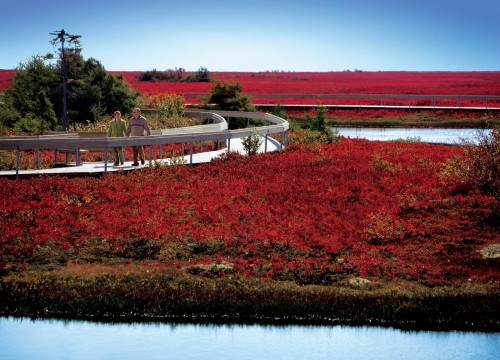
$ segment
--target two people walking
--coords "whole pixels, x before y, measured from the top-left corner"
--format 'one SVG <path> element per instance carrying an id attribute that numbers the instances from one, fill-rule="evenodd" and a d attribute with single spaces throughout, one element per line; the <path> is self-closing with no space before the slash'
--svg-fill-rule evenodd
<path id="1" fill-rule="evenodd" d="M 107 135 L 109 137 L 142 136 L 151 134 L 146 118 L 142 117 L 140 108 L 134 108 L 132 117 L 130 117 L 128 126 L 127 128 L 125 121 L 121 117 L 120 111 L 115 111 L 113 115 L 114 119 L 110 123 Z M 145 164 L 145 158 L 143 146 L 133 146 L 133 166 L 139 166 L 138 158 L 140 158 L 142 166 Z M 124 163 L 123 147 L 113 147 L 114 161 L 114 166 L 123 165 Z"/>

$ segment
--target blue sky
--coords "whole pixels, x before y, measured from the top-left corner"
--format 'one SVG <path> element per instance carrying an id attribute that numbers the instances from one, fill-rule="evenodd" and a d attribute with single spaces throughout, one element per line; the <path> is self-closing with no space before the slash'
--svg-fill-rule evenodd
<path id="1" fill-rule="evenodd" d="M 143 71 L 153 69 L 163 70 L 181 67 L 189 71 L 204 67 L 211 71 L 337 71 L 358 69 L 368 71 L 463 71 L 500 70 L 500 0 L 399 0 L 258 0 L 241 2 L 233 0 L 179 0 L 175 1 L 147 0 L 134 1 L 84 0 L 0 0 L 1 17 L 0 26 L 0 69 L 12 69 L 34 56 L 57 51 L 50 43 L 51 32 L 64 28 L 68 33 L 80 35 L 84 58 L 94 57 L 108 70 L 128 70 Z"/>

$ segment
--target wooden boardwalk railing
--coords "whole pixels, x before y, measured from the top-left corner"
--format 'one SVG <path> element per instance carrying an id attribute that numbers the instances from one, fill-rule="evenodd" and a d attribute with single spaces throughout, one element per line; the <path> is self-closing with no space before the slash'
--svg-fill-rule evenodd
<path id="1" fill-rule="evenodd" d="M 419 109 L 450 110 L 483 110 L 500 111 L 500 96 L 496 95 L 458 95 L 450 94 L 446 95 L 438 94 L 244 94 L 251 97 L 254 101 L 254 105 L 260 108 L 267 108 L 275 106 L 279 103 L 282 106 L 286 108 L 297 108 L 314 107 L 320 105 L 331 108 L 374 108 Z M 205 98 L 211 94 L 195 93 L 186 93 L 182 94 L 188 102 L 193 99 Z M 263 101 L 269 98 L 269 102 Z"/>
<path id="2" fill-rule="evenodd" d="M 18 178 L 21 152 L 25 150 L 35 150 L 39 160 L 40 150 L 45 149 L 55 150 L 60 148 L 75 152 L 77 159 L 77 164 L 80 163 L 79 155 L 82 148 L 90 151 L 94 149 L 104 149 L 106 160 L 107 154 L 114 147 L 139 146 L 150 146 L 150 166 L 152 161 L 152 148 L 157 145 L 186 143 L 190 144 L 190 157 L 193 153 L 193 143 L 210 140 L 219 141 L 226 141 L 229 152 L 231 139 L 247 137 L 257 133 L 265 137 L 267 145 L 267 137 L 271 134 L 279 134 L 281 146 L 287 145 L 289 125 L 287 121 L 271 114 L 256 112 L 212 111 L 186 111 L 186 116 L 210 119 L 210 124 L 197 126 L 173 129 L 164 129 L 154 135 L 147 136 L 116 138 L 98 137 L 85 137 L 83 133 L 63 133 L 59 135 L 25 136 L 8 136 L 0 137 L 0 150 L 16 150 L 16 178 Z M 226 118 L 238 118 L 257 119 L 267 121 L 267 125 L 258 127 L 233 130 L 228 130 Z M 107 172 L 107 161 L 103 172 Z M 38 168 L 40 163 L 38 160 Z"/>

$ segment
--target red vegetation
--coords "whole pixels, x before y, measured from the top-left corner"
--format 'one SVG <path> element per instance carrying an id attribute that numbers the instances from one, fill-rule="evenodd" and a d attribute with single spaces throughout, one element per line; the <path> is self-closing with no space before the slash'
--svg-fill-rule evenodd
<path id="1" fill-rule="evenodd" d="M 442 94 L 465 95 L 500 95 L 500 72 L 263 72 L 257 73 L 215 72 L 209 74 L 213 80 L 241 83 L 244 93 L 255 94 Z M 119 72 L 130 85 L 141 92 L 196 93 L 207 93 L 214 83 L 144 82 L 139 82 L 136 77 L 141 72 Z"/>
<path id="2" fill-rule="evenodd" d="M 218 72 L 209 74 L 214 81 L 232 82 L 241 84 L 244 94 L 297 94 L 301 95 L 318 94 L 326 95 L 333 94 L 377 94 L 402 95 L 500 95 L 500 72 L 267 72 L 253 73 Z M 131 86 L 140 92 L 149 94 L 168 93 L 182 94 L 186 97 L 186 102 L 197 102 L 198 98 L 184 95 L 191 94 L 209 93 L 214 85 L 210 83 L 160 82 L 138 82 L 137 77 L 141 72 L 120 72 Z M 309 97 L 289 97 L 283 98 L 261 97 L 255 96 L 252 102 L 262 104 L 268 103 L 295 104 L 350 104 L 381 105 L 381 99 L 358 99 L 354 98 L 332 99 Z M 484 106 L 483 100 L 461 100 L 459 106 Z M 452 99 L 437 101 L 438 106 L 457 106 L 457 101 Z M 412 100 L 412 105 L 431 105 L 430 98 L 420 100 Z M 387 105 L 409 105 L 406 99 L 388 101 Z M 488 106 L 500 106 L 500 101 L 489 101 Z"/>
<path id="3" fill-rule="evenodd" d="M 153 95 L 158 94 L 177 94 L 184 95 L 186 103 L 198 103 L 199 98 L 185 94 L 209 94 L 216 81 L 239 83 L 242 87 L 244 94 L 277 94 L 281 95 L 292 94 L 301 95 L 362 94 L 417 95 L 481 95 L 500 96 L 500 71 L 482 72 L 255 72 L 214 72 L 209 74 L 213 82 L 140 82 L 137 78 L 141 71 L 110 72 L 116 74 L 121 74 L 131 87 L 143 94 Z M 358 99 L 354 98 L 334 99 L 327 99 L 315 97 L 261 97 L 255 96 L 252 102 L 262 104 L 276 103 L 287 104 L 353 104 L 380 105 L 386 102 L 381 99 Z M 462 100 L 458 105 L 455 99 L 444 99 L 437 102 L 438 106 L 484 106 L 483 100 Z M 0 70 L 0 92 L 10 86 L 15 70 Z M 388 100 L 387 105 L 410 105 L 406 99 Z M 430 99 L 412 100 L 411 105 L 431 105 Z M 490 107 L 500 107 L 500 100 L 490 101 L 486 104 Z"/>
<path id="4" fill-rule="evenodd" d="M 259 72 L 255 73 L 247 72 L 214 72 L 209 74 L 214 81 L 237 82 L 241 84 L 244 93 L 251 94 L 411 94 L 476 95 L 500 95 L 500 70 L 489 72 Z M 121 74 L 130 85 L 142 93 L 209 93 L 213 86 L 213 82 L 141 82 L 136 79 L 141 71 L 127 71 L 115 72 L 110 73 Z M 14 70 L 0 70 L 0 92 L 10 86 L 12 77 L 16 74 Z"/>
<path id="5" fill-rule="evenodd" d="M 15 75 L 15 70 L 4 70 L 0 69 L 0 92 L 4 92 L 3 91 L 11 86 L 13 76 Z"/>
<path id="6" fill-rule="evenodd" d="M 442 284 L 472 280 L 479 284 L 500 280 L 497 264 L 482 258 L 478 250 L 500 241 L 499 231 L 489 220 L 496 199 L 475 192 L 438 175 L 446 159 L 462 153 L 458 147 L 412 143 L 378 142 L 344 139 L 341 143 L 312 151 L 291 147 L 285 152 L 246 157 L 232 154 L 223 159 L 195 167 L 178 166 L 91 178 L 38 177 L 16 181 L 0 179 L 1 213 L 0 234 L 0 268 L 20 264 L 42 250 L 47 254 L 61 253 L 78 254 L 84 247 L 107 247 L 126 258 L 127 251 L 146 241 L 152 249 L 156 243 L 160 252 L 146 260 L 169 267 L 190 267 L 211 264 L 230 264 L 216 276 L 272 278 L 278 280 L 291 280 L 301 283 L 333 283 L 340 277 L 352 275 L 378 279 L 400 278 L 430 284 Z M 135 259 L 123 259 L 125 265 Z"/>

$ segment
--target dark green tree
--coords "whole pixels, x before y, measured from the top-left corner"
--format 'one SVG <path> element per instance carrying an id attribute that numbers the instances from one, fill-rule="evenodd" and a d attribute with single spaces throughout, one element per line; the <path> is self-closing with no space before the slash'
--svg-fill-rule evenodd
<path id="1" fill-rule="evenodd" d="M 325 117 L 326 114 L 328 110 L 327 108 L 322 106 L 318 106 L 315 110 L 316 112 L 316 117 L 313 118 L 308 115 L 305 117 L 308 119 L 309 129 L 313 131 L 318 131 L 323 133 L 327 131 L 328 128 L 326 124 Z"/>
<path id="2" fill-rule="evenodd" d="M 41 90 L 38 97 L 39 110 L 39 114 L 41 122 L 40 131 L 43 132 L 52 128 L 54 128 L 57 122 L 56 114 L 48 96 L 45 90 Z"/>
<path id="3" fill-rule="evenodd" d="M 145 72 L 141 73 L 137 77 L 139 81 L 147 81 L 152 82 L 161 81 L 165 81 L 169 80 L 169 77 L 167 76 L 167 72 L 165 72 L 159 71 L 154 68 L 153 70 L 149 70 Z"/>
<path id="4" fill-rule="evenodd" d="M 18 129 L 24 131 L 42 131 L 46 129 L 64 129 L 70 120 L 74 123 L 83 123 L 96 120 L 108 115 L 117 110 L 125 113 L 135 106 L 138 93 L 130 89 L 121 75 L 113 75 L 108 73 L 99 61 L 92 58 L 84 60 L 81 54 L 80 48 L 70 49 L 65 48 L 65 54 L 60 53 L 59 59 L 55 64 L 50 62 L 53 56 L 33 56 L 31 60 L 19 65 L 14 76 L 11 87 L 5 91 L 4 103 L 0 105 L 0 123 L 5 127 Z M 57 119 L 64 119 L 60 123 Z"/>
<path id="5" fill-rule="evenodd" d="M 308 130 L 320 134 L 325 137 L 327 143 L 337 143 L 340 141 L 340 137 L 337 131 L 333 131 L 327 124 L 326 119 L 326 115 L 328 111 L 328 108 L 321 106 L 317 106 L 315 110 L 316 110 L 316 117 L 312 117 L 306 114 L 306 118 L 308 121 Z"/>
<path id="6" fill-rule="evenodd" d="M 12 128 L 15 123 L 20 120 L 21 117 L 19 113 L 12 104 L 6 103 L 7 99 L 6 97 L 2 103 L 0 100 L 0 134 L 5 134 L 7 128 Z"/>
<path id="7" fill-rule="evenodd" d="M 52 45 L 59 43 L 61 44 L 60 52 L 61 56 L 61 63 L 60 67 L 62 76 L 62 98 L 63 106 L 62 115 L 63 131 L 67 131 L 68 120 L 67 117 L 67 81 L 68 73 L 66 57 L 67 52 L 75 52 L 75 53 L 80 51 L 79 47 L 80 43 L 79 38 L 82 36 L 78 35 L 67 34 L 63 28 L 62 30 L 51 33 L 51 35 L 57 36 L 51 41 Z M 75 46 L 72 48 L 65 48 L 65 43 L 67 42 Z"/>
<path id="8" fill-rule="evenodd" d="M 23 119 L 28 119 L 30 123 L 36 122 L 39 117 L 38 126 L 31 124 L 26 131 L 38 131 L 42 130 L 42 126 L 53 127 L 57 124 L 57 119 L 53 101 L 56 96 L 56 89 L 58 86 L 60 78 L 58 69 L 55 66 L 44 63 L 52 56 L 40 56 L 32 56 L 31 60 L 20 64 L 16 69 L 15 75 L 12 81 L 12 86 L 5 91 L 5 103 L 1 112 L 5 112 L 11 116 L 3 121 L 5 127 L 13 128 L 15 124 Z M 20 129 L 27 127 L 23 125 Z"/>
<path id="9" fill-rule="evenodd" d="M 242 88 L 239 83 L 231 83 L 217 82 L 211 91 L 211 94 L 208 100 L 208 104 L 215 104 L 215 109 L 235 111 L 255 111 L 255 108 L 251 102 L 251 98 L 249 96 L 241 94 Z M 254 126 L 259 126 L 263 123 L 255 123 L 250 124 L 247 118 L 229 118 L 229 129 L 244 128 L 251 125 Z"/>
<path id="10" fill-rule="evenodd" d="M 204 67 L 200 67 L 198 71 L 194 72 L 187 76 L 186 81 L 189 82 L 209 82 L 211 81 L 208 70 Z"/>
<path id="11" fill-rule="evenodd" d="M 125 113 L 135 106 L 135 101 L 139 93 L 130 90 L 124 81 L 121 75 L 112 75 L 108 73 L 100 62 L 94 58 L 90 58 L 84 62 L 79 74 L 78 80 L 74 81 L 70 86 L 70 92 L 71 96 L 70 103 L 72 109 L 70 113 L 76 123 L 82 123 L 88 120 L 94 121 L 117 110 Z"/>
<path id="12" fill-rule="evenodd" d="M 278 105 L 274 106 L 271 112 L 274 115 L 279 117 L 283 119 L 288 119 L 289 117 L 286 111 L 282 105 L 280 104 L 276 104 Z"/>
<path id="13" fill-rule="evenodd" d="M 245 95 L 241 94 L 242 88 L 239 83 L 233 83 L 217 82 L 211 91 L 211 94 L 208 100 L 209 104 L 215 104 L 217 109 L 223 110 L 240 111 L 255 111 L 255 107 L 252 105 L 250 96 Z"/>

